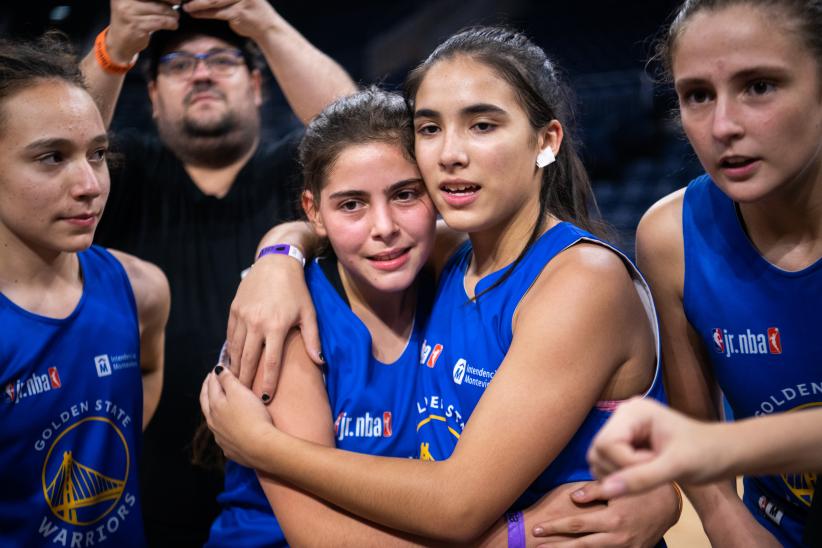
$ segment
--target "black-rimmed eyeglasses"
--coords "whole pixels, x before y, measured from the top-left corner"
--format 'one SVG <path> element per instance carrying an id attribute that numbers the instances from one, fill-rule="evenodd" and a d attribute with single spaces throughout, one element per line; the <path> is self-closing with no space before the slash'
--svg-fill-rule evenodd
<path id="1" fill-rule="evenodd" d="M 164 75 L 177 78 L 188 78 L 192 76 L 199 61 L 202 61 L 212 74 L 216 76 L 230 76 L 244 61 L 242 51 L 235 49 L 227 50 L 213 50 L 205 53 L 171 52 L 159 58 L 158 71 Z"/>

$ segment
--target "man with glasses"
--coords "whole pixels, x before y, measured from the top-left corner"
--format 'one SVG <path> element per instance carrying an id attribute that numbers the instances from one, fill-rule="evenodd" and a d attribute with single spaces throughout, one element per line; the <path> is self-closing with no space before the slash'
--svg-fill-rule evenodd
<path id="1" fill-rule="evenodd" d="M 261 52 L 295 114 L 305 123 L 335 97 L 354 92 L 355 86 L 344 70 L 305 40 L 264 0 L 161 0 L 111 0 L 111 25 L 98 36 L 95 46 L 83 62 L 84 74 L 108 124 L 111 119 L 125 75 L 140 53 L 158 136 L 124 131 L 114 139 L 122 158 L 113 169 L 110 199 L 97 233 L 97 243 L 122 249 L 160 266 L 169 278 L 173 301 L 167 329 L 165 383 L 159 407 L 145 434 L 141 474 L 146 532 L 150 545 L 201 546 L 218 509 L 215 499 L 223 486 L 220 473 L 191 466 L 192 438 L 200 420 L 197 396 L 203 378 L 215 362 L 225 335 L 229 307 L 242 271 L 253 261 L 256 245 L 266 230 L 276 223 L 293 217 L 296 206 L 296 146 L 302 133 L 291 134 L 276 143 L 260 138 L 260 109 L 263 86 L 257 64 Z"/>

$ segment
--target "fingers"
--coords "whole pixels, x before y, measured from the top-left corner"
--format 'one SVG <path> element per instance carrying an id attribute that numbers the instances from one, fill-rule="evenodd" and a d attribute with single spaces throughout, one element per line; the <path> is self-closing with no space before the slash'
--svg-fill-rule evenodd
<path id="1" fill-rule="evenodd" d="M 123 21 L 128 21 L 136 27 L 131 30 L 139 30 L 143 32 L 151 32 L 162 29 L 171 29 L 176 28 L 179 19 L 179 15 L 178 11 L 174 9 L 174 5 L 180 2 L 167 1 L 163 0 L 162 1 L 140 2 L 129 4 L 117 13 L 118 19 L 121 17 Z"/>
<path id="2" fill-rule="evenodd" d="M 183 8 L 193 15 L 195 14 L 191 12 L 199 12 L 205 10 L 216 10 L 232 6 L 238 3 L 241 0 L 191 0 L 183 5 Z"/>
<path id="3" fill-rule="evenodd" d="M 639 440 L 621 441 L 615 441 L 604 440 L 600 443 L 592 444 L 588 457 L 592 472 L 598 478 L 604 477 L 620 469 L 645 462 L 653 457 L 653 453 L 648 449 L 636 446 Z"/>
<path id="4" fill-rule="evenodd" d="M 239 321 L 238 316 L 238 312 L 235 307 L 233 302 L 230 308 L 228 322 L 227 321 L 226 340 L 228 341 L 232 340 L 233 334 L 237 326 Z"/>
<path id="5" fill-rule="evenodd" d="M 204 380 L 202 384 L 199 396 L 199 400 L 202 412 L 206 419 L 207 423 L 211 424 L 210 423 L 210 412 L 208 396 L 208 379 L 211 374 L 210 372 Z"/>
<path id="6" fill-rule="evenodd" d="M 555 539 L 548 539 L 543 543 L 538 545 L 538 547 L 549 548 L 612 548 L 630 546 L 630 542 L 624 541 L 612 534 L 606 533 L 596 533 L 576 538 L 568 538 L 558 537 Z"/>
<path id="7" fill-rule="evenodd" d="M 533 529 L 533 535 L 536 537 L 547 537 L 557 535 L 578 535 L 613 531 L 617 526 L 614 516 L 606 510 L 598 510 L 555 519 L 546 522 L 538 523 Z"/>
<path id="8" fill-rule="evenodd" d="M 141 18 L 139 28 L 144 32 L 149 34 L 161 30 L 176 30 L 179 23 L 179 15 L 174 11 L 172 9 L 170 14 L 142 15 Z"/>
<path id="9" fill-rule="evenodd" d="M 229 370 L 235 375 L 239 375 L 240 371 L 242 354 L 245 346 L 245 341 L 247 333 L 247 328 L 245 322 L 237 321 L 234 329 L 230 337 L 228 349 L 229 351 Z"/>
<path id="10" fill-rule="evenodd" d="M 587 483 L 580 488 L 570 493 L 570 496 L 573 501 L 578 504 L 585 504 L 597 501 L 608 500 L 603 495 L 601 481 L 593 481 Z"/>
<path id="11" fill-rule="evenodd" d="M 596 477 L 602 477 L 622 467 L 640 462 L 648 459 L 647 450 L 651 445 L 652 437 L 652 427 L 650 422 L 653 416 L 650 412 L 656 411 L 656 407 L 640 400 L 632 400 L 621 405 L 595 437 L 588 451 L 587 458 Z"/>
<path id="12" fill-rule="evenodd" d="M 230 21 L 238 15 L 237 6 L 241 0 L 192 0 L 183 5 L 183 9 L 193 18 L 210 19 L 217 19 L 226 21 Z"/>
<path id="13" fill-rule="evenodd" d="M 283 345 L 283 341 L 278 337 L 267 337 L 260 366 L 262 369 L 259 386 L 255 385 L 255 394 L 259 396 L 264 403 L 269 403 L 276 390 L 282 361 Z"/>
<path id="14" fill-rule="evenodd" d="M 129 13 L 136 15 L 159 14 L 157 15 L 169 14 L 173 12 L 174 6 L 181 2 L 178 0 L 152 0 L 148 1 L 142 1 L 126 4 L 125 9 L 127 9 Z"/>
<path id="15" fill-rule="evenodd" d="M 256 331 L 249 331 L 246 335 L 241 357 L 239 370 L 237 377 L 242 384 L 247 387 L 251 387 L 253 381 L 255 376 L 262 351 L 263 337 Z"/>
<path id="16" fill-rule="evenodd" d="M 106 38 L 106 47 L 115 60 L 126 62 L 130 61 L 135 54 L 143 50 L 147 45 L 151 34 L 159 30 L 170 30 L 178 28 L 179 14 L 168 1 L 111 1 L 111 19 Z"/>
<path id="17" fill-rule="evenodd" d="M 225 402 L 225 392 L 220 381 L 220 377 L 229 377 L 233 379 L 233 375 L 227 374 L 219 365 L 215 370 L 215 371 L 209 374 L 206 380 L 207 388 L 207 396 L 209 407 L 209 414 L 213 413 L 215 409 L 221 402 Z"/>
<path id="18" fill-rule="evenodd" d="M 218 392 L 218 399 L 214 401 L 225 401 L 230 394 L 242 386 L 237 378 L 229 371 L 217 367 L 214 371 L 214 384 L 216 385 Z M 209 392 L 209 398 L 213 398 L 214 396 L 212 392 Z"/>
<path id="19" fill-rule="evenodd" d="M 675 464 L 661 456 L 647 462 L 626 468 L 607 477 L 602 482 L 602 495 L 608 498 L 629 494 L 641 493 L 650 489 L 672 481 L 677 478 L 677 469 Z"/>
<path id="20" fill-rule="evenodd" d="M 321 345 L 317 323 L 315 310 L 312 306 L 307 309 L 304 309 L 301 315 L 302 319 L 300 323 L 300 331 L 304 346 L 308 355 L 316 364 L 321 365 L 325 362 L 321 350 Z"/>
<path id="21" fill-rule="evenodd" d="M 206 9 L 195 11 L 188 9 L 187 10 L 190 16 L 197 19 L 216 19 L 226 21 L 231 21 L 234 12 L 228 8 L 223 9 Z"/>

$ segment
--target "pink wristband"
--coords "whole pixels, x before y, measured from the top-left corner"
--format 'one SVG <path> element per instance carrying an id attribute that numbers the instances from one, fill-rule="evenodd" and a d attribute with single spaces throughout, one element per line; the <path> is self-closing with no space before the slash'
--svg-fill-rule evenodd
<path id="1" fill-rule="evenodd" d="M 509 512 L 505 514 L 508 524 L 508 548 L 525 548 L 526 544 L 524 525 L 524 517 L 522 512 Z"/>

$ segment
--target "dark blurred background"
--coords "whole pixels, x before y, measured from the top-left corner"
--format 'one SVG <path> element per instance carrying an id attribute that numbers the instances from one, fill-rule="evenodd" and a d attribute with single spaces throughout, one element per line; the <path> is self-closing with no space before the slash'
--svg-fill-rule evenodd
<path id="1" fill-rule="evenodd" d="M 650 2 L 607 0 L 550 1 L 520 0 L 441 0 L 395 1 L 359 0 L 331 3 L 288 0 L 273 2 L 275 8 L 314 44 L 340 62 L 359 83 L 383 82 L 389 88 L 399 88 L 407 71 L 425 57 L 441 40 L 460 28 L 474 24 L 503 23 L 523 30 L 560 63 L 576 95 L 577 134 L 604 218 L 619 232 L 622 247 L 633 255 L 633 234 L 640 216 L 655 200 L 682 186 L 701 170 L 675 121 L 673 96 L 668 86 L 655 84 L 646 67 L 653 39 L 679 2 L 672 0 L 657 0 Z M 49 28 L 59 28 L 71 37 L 81 56 L 89 50 L 97 33 L 109 22 L 109 0 L 33 0 L 1 3 L 0 8 L 0 37 L 34 37 Z M 144 80 L 136 70 L 128 74 L 112 128 L 137 127 L 153 132 Z M 266 136 L 275 137 L 298 124 L 276 86 L 269 77 L 269 97 L 263 112 Z"/>

